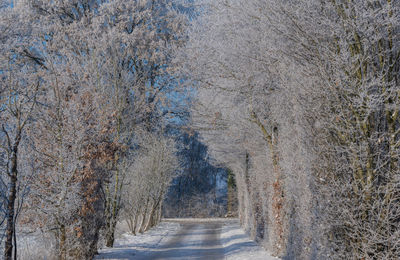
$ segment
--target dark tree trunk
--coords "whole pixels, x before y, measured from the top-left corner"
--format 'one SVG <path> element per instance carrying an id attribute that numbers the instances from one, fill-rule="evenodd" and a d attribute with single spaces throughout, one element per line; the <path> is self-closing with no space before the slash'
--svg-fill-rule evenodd
<path id="1" fill-rule="evenodd" d="M 65 225 L 61 225 L 60 227 L 59 242 L 59 259 L 61 260 L 65 260 L 66 258 L 66 230 Z"/>
<path id="2" fill-rule="evenodd" d="M 146 224 L 144 231 L 148 231 L 150 228 L 154 226 L 154 221 L 155 223 L 154 219 L 155 213 L 157 207 L 156 202 L 155 202 L 150 212 L 149 218 L 147 222 L 147 226 Z"/>
<path id="3" fill-rule="evenodd" d="M 16 196 L 16 188 L 17 176 L 13 174 L 11 177 L 9 192 L 7 208 L 7 220 L 6 233 L 5 248 L 5 252 L 4 259 L 7 260 L 12 260 L 13 244 L 14 222 L 14 207 Z"/>
<path id="4" fill-rule="evenodd" d="M 16 226 L 15 222 L 17 218 L 17 215 L 14 220 L 13 238 L 14 244 L 14 260 L 17 260 L 17 243 L 16 234 L 16 230 L 15 226 Z"/>
<path id="5" fill-rule="evenodd" d="M 158 224 L 158 210 L 162 210 L 160 209 L 159 209 L 161 205 L 162 201 L 162 192 L 161 192 L 158 197 L 157 200 L 153 206 L 150 216 L 149 222 L 146 228 L 146 232 L 149 228 L 151 228 Z"/>
<path id="6" fill-rule="evenodd" d="M 9 173 L 10 180 L 9 187 L 9 191 L 7 205 L 7 217 L 6 234 L 4 254 L 4 260 L 11 260 L 13 251 L 13 242 L 15 227 L 14 219 L 15 211 L 15 203 L 17 192 L 17 182 L 18 170 L 17 166 L 18 158 L 18 149 L 21 138 L 21 134 L 19 130 L 16 136 L 15 142 L 12 148 L 11 165 L 11 169 Z"/>
<path id="7" fill-rule="evenodd" d="M 117 222 L 116 219 L 113 218 L 111 221 L 111 222 L 108 227 L 108 229 L 106 241 L 106 246 L 109 247 L 113 247 L 114 242 L 115 238 L 115 235 L 114 235 Z"/>

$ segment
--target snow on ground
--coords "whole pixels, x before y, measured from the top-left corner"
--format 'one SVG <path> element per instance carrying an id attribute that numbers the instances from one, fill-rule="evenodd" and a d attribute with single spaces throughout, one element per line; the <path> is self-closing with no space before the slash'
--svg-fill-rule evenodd
<path id="1" fill-rule="evenodd" d="M 270 255 L 264 248 L 260 247 L 257 243 L 250 239 L 248 235 L 241 229 L 238 220 L 234 219 L 235 220 L 229 220 L 224 222 L 220 235 L 221 243 L 224 249 L 225 259 L 228 260 L 275 260 L 280 259 Z"/>
<path id="2" fill-rule="evenodd" d="M 123 259 L 132 259 L 140 255 L 142 257 L 150 253 L 154 250 L 159 247 L 160 243 L 165 243 L 166 238 L 170 235 L 174 234 L 178 231 L 180 226 L 179 223 L 173 222 L 161 222 L 158 226 L 153 228 L 147 232 L 143 234 L 139 234 L 135 236 L 129 233 L 125 233 L 115 240 L 114 248 L 106 248 L 99 250 L 99 254 L 93 259 L 105 259 L 109 260 L 116 259 L 120 260 Z"/>
<path id="3" fill-rule="evenodd" d="M 223 222 L 227 220 L 234 220 L 236 219 L 224 218 L 163 218 L 163 221 L 165 222 L 169 222 L 188 223 L 206 223 L 219 222 Z"/>
<path id="4" fill-rule="evenodd" d="M 52 234 L 41 232 L 40 230 L 34 231 L 30 229 L 18 229 L 17 234 L 17 252 L 18 260 L 47 260 L 54 259 L 54 254 L 55 242 L 54 237 Z M 0 251 L 4 252 L 4 243 L 0 243 Z M 3 259 L 2 256 L 0 256 L 0 259 Z"/>
<path id="5" fill-rule="evenodd" d="M 221 244 L 218 248 L 223 247 L 224 259 L 229 260 L 276 260 L 280 258 L 273 257 L 249 237 L 241 228 L 237 219 L 195 219 L 164 219 L 162 223 L 144 234 L 140 234 L 136 236 L 126 233 L 121 234 L 116 240 L 114 248 L 105 248 L 99 251 L 100 254 L 94 259 L 152 259 L 155 253 L 159 255 L 163 250 L 170 251 L 169 247 L 165 248 L 166 245 L 178 237 L 182 235 L 182 228 L 195 224 L 195 229 L 189 232 L 190 236 L 180 240 L 179 244 L 173 243 L 172 250 L 181 250 L 175 253 L 180 256 L 184 251 L 188 252 L 189 248 L 193 252 L 211 250 L 206 248 L 202 249 L 201 248 L 194 250 L 192 247 L 195 240 L 197 244 L 201 245 L 202 239 L 206 239 L 203 235 L 199 238 L 200 233 L 197 229 L 216 225 L 211 223 L 218 223 L 216 226 L 218 230 Z M 171 257 L 166 257 L 166 259 L 171 259 Z M 209 231 L 204 232 L 209 234 Z"/>

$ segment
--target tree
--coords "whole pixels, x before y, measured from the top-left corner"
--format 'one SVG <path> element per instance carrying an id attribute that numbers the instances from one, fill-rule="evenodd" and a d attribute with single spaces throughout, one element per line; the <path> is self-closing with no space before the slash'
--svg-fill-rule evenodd
<path id="1" fill-rule="evenodd" d="M 179 156 L 181 163 L 179 176 L 174 179 L 168 192 L 163 208 L 163 216 L 168 217 L 223 217 L 226 213 L 226 171 L 225 169 L 214 166 L 208 157 L 207 150 L 207 146 L 200 142 L 198 133 L 188 133 L 184 130 L 178 131 Z"/>
<path id="2" fill-rule="evenodd" d="M 397 185 L 398 157 L 396 147 L 398 140 L 397 90 L 398 48 L 392 39 L 397 39 L 399 6 L 391 1 L 359 2 L 317 1 L 251 1 L 244 4 L 239 1 L 228 1 L 217 3 L 206 1 L 198 20 L 194 21 L 190 43 L 185 57 L 189 64 L 187 72 L 194 80 L 197 87 L 198 103 L 193 112 L 194 123 L 211 149 L 212 155 L 235 172 L 239 196 L 239 211 L 242 222 L 255 236 L 266 241 L 268 247 L 278 255 L 294 258 L 307 258 L 318 255 L 322 258 L 392 258 L 397 254 L 396 229 L 385 229 L 383 223 L 397 223 L 398 210 L 392 199 L 397 198 Z"/>
<path id="3" fill-rule="evenodd" d="M 185 20 L 169 3 L 152 1 L 114 1 L 107 3 L 92 1 L 62 1 L 46 2 L 17 2 L 18 12 L 25 11 L 24 21 L 39 28 L 25 54 L 44 70 L 40 82 L 45 85 L 44 97 L 40 104 L 41 112 L 35 114 L 35 127 L 39 129 L 38 133 L 31 132 L 35 143 L 36 163 L 40 169 L 38 175 L 42 177 L 34 182 L 29 207 L 31 214 L 39 213 L 42 218 L 35 222 L 38 226 L 54 231 L 58 241 L 58 253 L 61 258 L 92 256 L 95 252 L 100 228 L 105 227 L 107 244 L 113 245 L 115 227 L 119 214 L 124 177 L 122 171 L 130 149 L 135 146 L 132 140 L 133 132 L 139 125 L 145 125 L 150 132 L 159 122 L 161 117 L 168 113 L 169 102 L 165 96 L 178 89 L 172 74 L 173 70 L 172 59 L 176 48 L 182 44 Z"/>
<path id="4" fill-rule="evenodd" d="M 145 132 L 138 136 L 138 143 L 142 146 L 138 153 L 135 160 L 126 171 L 126 185 L 123 211 L 129 226 L 132 233 L 135 234 L 137 230 L 142 233 L 152 227 L 159 223 L 161 216 L 161 211 L 163 199 L 172 180 L 176 176 L 179 165 L 177 158 L 175 143 L 172 139 L 154 134 Z"/>
<path id="5" fill-rule="evenodd" d="M 24 15 L 8 7 L 0 8 L 1 15 L 0 26 L 1 35 L 0 42 L 1 49 L 0 56 L 0 116 L 1 120 L 0 149 L 1 163 L 2 173 L 1 177 L 2 183 L 2 203 L 5 209 L 6 227 L 6 232 L 4 258 L 11 259 L 14 252 L 14 259 L 16 259 L 16 254 L 15 225 L 18 208 L 16 210 L 16 201 L 18 194 L 19 177 L 24 175 L 19 159 L 20 153 L 19 149 L 26 140 L 25 131 L 32 120 L 32 114 L 35 110 L 38 97 L 40 95 L 42 86 L 40 78 L 43 69 L 38 59 L 33 58 L 29 49 L 29 43 L 32 38 L 33 30 L 31 26 L 22 20 L 21 23 L 13 23 L 14 20 L 18 20 Z"/>
<path id="6" fill-rule="evenodd" d="M 66 6 L 57 2 L 47 6 L 33 5 L 25 18 L 33 24 L 43 22 L 43 26 L 37 33 L 30 49 L 38 50 L 34 53 L 25 51 L 26 55 L 44 69 L 39 82 L 45 87 L 40 102 L 40 111 L 34 114 L 36 132 L 31 131 L 29 136 L 33 139 L 36 156 L 35 163 L 41 168 L 32 186 L 32 190 L 27 209 L 31 214 L 42 217 L 34 219 L 34 223 L 38 226 L 54 232 L 58 242 L 57 254 L 61 259 L 72 258 L 91 258 L 97 250 L 97 243 L 102 222 L 104 209 L 101 197 L 101 187 L 108 176 L 105 168 L 117 149 L 112 140 L 113 125 L 112 112 L 99 109 L 98 104 L 106 98 L 97 93 L 94 75 L 94 61 L 90 59 L 90 43 L 80 32 L 84 32 L 91 20 L 80 19 L 84 17 L 88 18 L 94 15 L 90 12 L 91 4 L 83 5 L 84 10 L 74 13 L 74 6 Z"/>
<path id="7" fill-rule="evenodd" d="M 107 83 L 101 85 L 101 89 L 110 99 L 110 103 L 106 105 L 115 109 L 115 115 L 117 124 L 116 129 L 115 140 L 126 146 L 124 151 L 116 154 L 113 167 L 113 179 L 105 186 L 106 206 L 106 246 L 112 246 L 114 242 L 114 235 L 122 200 L 124 176 L 121 169 L 125 161 L 134 158 L 125 158 L 126 152 L 135 143 L 131 140 L 137 128 L 145 126 L 149 132 L 163 124 L 162 117 L 169 113 L 171 100 L 168 96 L 172 93 L 181 91 L 172 74 L 176 66 L 172 62 L 175 52 L 184 42 L 185 19 L 176 9 L 163 1 L 122 1 L 126 8 L 123 12 L 119 9 L 120 3 L 114 3 L 102 6 L 100 16 L 103 20 L 108 22 L 117 17 L 110 25 L 113 34 L 106 34 L 102 37 L 96 36 L 98 41 L 105 42 L 104 46 L 97 48 L 97 57 L 103 57 L 101 74 L 105 76 Z M 97 30 L 102 30 L 102 22 Z"/>

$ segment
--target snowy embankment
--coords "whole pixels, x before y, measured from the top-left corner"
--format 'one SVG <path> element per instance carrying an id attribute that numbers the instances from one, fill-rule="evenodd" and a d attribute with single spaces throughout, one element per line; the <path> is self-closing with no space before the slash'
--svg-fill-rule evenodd
<path id="1" fill-rule="evenodd" d="M 165 242 L 169 238 L 167 237 L 177 233 L 180 227 L 180 224 L 175 222 L 161 222 L 158 226 L 153 228 L 147 232 L 143 234 L 134 235 L 127 233 L 122 234 L 116 240 L 113 248 L 106 248 L 99 250 L 99 255 L 96 256 L 95 259 L 105 259 L 109 260 L 114 259 L 133 259 L 139 256 L 144 258 L 146 255 L 151 253 L 158 248 L 161 243 Z"/>
<path id="2" fill-rule="evenodd" d="M 222 227 L 220 236 L 222 247 L 223 245 L 224 251 L 225 259 L 230 260 L 275 260 L 280 259 L 270 255 L 264 248 L 260 247 L 257 243 L 250 239 L 248 235 L 240 228 L 239 221 L 235 219 L 233 220 L 225 221 Z"/>
<path id="3" fill-rule="evenodd" d="M 94 259 L 151 259 L 157 251 L 159 256 L 162 251 L 166 249 L 165 246 L 173 238 L 179 236 L 179 232 L 183 231 L 182 227 L 190 223 L 195 223 L 199 228 L 206 224 L 213 225 L 210 223 L 219 223 L 217 228 L 219 233 L 220 246 L 214 244 L 214 248 L 219 246 L 223 251 L 224 259 L 231 260 L 274 260 L 279 259 L 269 255 L 263 248 L 249 238 L 247 234 L 240 228 L 239 223 L 237 219 L 164 219 L 162 223 L 158 226 L 145 233 L 134 236 L 127 233 L 121 235 L 116 241 L 114 248 L 106 248 L 98 251 L 100 254 Z M 190 249 L 194 252 L 199 252 L 202 250 L 194 249 L 194 245 L 200 244 L 192 242 L 199 239 L 200 230 L 194 229 L 192 235 L 186 236 L 181 245 L 177 248 L 175 243 L 172 250 L 177 250 L 177 255 L 181 254 L 180 250 L 186 250 Z M 191 259 L 192 255 L 186 255 Z M 193 254 L 193 259 L 196 259 Z"/>

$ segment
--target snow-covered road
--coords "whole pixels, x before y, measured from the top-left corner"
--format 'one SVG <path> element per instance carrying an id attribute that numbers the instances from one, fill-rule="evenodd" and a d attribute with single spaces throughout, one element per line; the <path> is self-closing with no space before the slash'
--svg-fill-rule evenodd
<path id="1" fill-rule="evenodd" d="M 160 260 L 165 259 L 189 260 L 196 259 L 212 260 L 225 259 L 234 260 L 238 259 L 243 260 L 249 259 L 254 260 L 271 260 L 278 259 L 271 256 L 262 248 L 248 238 L 248 237 L 240 228 L 237 220 L 231 219 L 166 219 L 157 227 L 142 235 L 135 236 L 123 234 L 121 238 L 117 240 L 114 248 L 108 248 L 100 250 L 100 254 L 94 259 L 137 259 L 141 260 L 154 259 Z"/>

